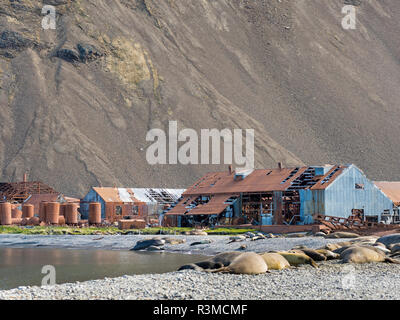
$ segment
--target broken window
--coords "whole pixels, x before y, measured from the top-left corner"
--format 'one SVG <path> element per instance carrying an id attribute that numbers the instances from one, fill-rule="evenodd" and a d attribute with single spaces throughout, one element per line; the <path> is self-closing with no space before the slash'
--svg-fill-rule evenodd
<path id="1" fill-rule="evenodd" d="M 116 206 L 115 211 L 116 215 L 122 215 L 122 206 Z"/>
<path id="2" fill-rule="evenodd" d="M 355 185 L 355 189 L 362 189 L 363 191 L 364 187 L 364 184 L 356 183 Z"/>

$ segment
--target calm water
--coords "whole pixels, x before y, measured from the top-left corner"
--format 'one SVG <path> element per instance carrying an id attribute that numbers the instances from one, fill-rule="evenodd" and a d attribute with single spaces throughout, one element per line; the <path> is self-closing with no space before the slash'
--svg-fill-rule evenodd
<path id="1" fill-rule="evenodd" d="M 153 273 L 162 273 L 175 271 L 182 265 L 199 261 L 204 259 L 204 256 L 169 253 L 98 250 L 75 250 L 59 249 L 37 248 L 0 248 L 0 289 L 8 289 L 20 286 L 30 286 L 35 285 L 40 286 L 42 279 L 45 275 L 41 273 L 43 265 L 54 265 L 56 272 L 56 284 L 70 282 L 92 280 L 107 277 L 115 277 L 127 274 L 127 275 Z"/>

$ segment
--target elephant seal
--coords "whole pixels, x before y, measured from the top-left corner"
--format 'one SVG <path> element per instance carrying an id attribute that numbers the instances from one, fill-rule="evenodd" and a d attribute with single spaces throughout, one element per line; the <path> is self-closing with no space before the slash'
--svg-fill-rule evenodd
<path id="1" fill-rule="evenodd" d="M 393 244 L 400 243 L 400 233 L 395 233 L 397 234 L 393 234 L 381 237 L 379 239 L 378 238 L 376 242 L 382 243 L 387 247 L 388 247 Z"/>
<path id="2" fill-rule="evenodd" d="M 165 240 L 167 244 L 175 245 L 180 244 L 186 243 L 186 239 L 179 239 L 167 238 L 163 238 L 163 240 Z"/>
<path id="3" fill-rule="evenodd" d="M 337 253 L 335 253 L 329 250 L 325 249 L 316 249 L 315 251 L 321 254 L 325 255 L 326 259 L 329 260 L 337 259 L 341 256 Z"/>
<path id="4" fill-rule="evenodd" d="M 273 253 L 269 252 L 270 253 L 265 253 L 260 255 L 264 260 L 267 265 L 269 271 L 270 270 L 281 270 L 290 267 L 290 263 L 281 255 L 277 253 Z"/>
<path id="5" fill-rule="evenodd" d="M 236 236 L 233 236 L 228 239 L 231 240 L 227 243 L 238 242 L 246 240 L 246 238 L 247 237 L 240 235 Z"/>
<path id="6" fill-rule="evenodd" d="M 164 245 L 165 244 L 165 240 L 157 239 L 152 239 L 148 240 L 142 240 L 137 242 L 134 248 L 131 249 L 131 251 L 133 250 L 134 251 L 147 249 L 147 248 L 152 246 L 159 247 Z"/>
<path id="7" fill-rule="evenodd" d="M 276 252 L 281 255 L 293 266 L 297 266 L 303 264 L 309 264 L 315 268 L 318 268 L 318 266 L 314 260 L 305 254 L 304 253 L 284 252 L 278 252 L 280 251 Z"/>
<path id="8" fill-rule="evenodd" d="M 354 246 L 348 248 L 341 253 L 340 257 L 343 263 L 357 263 L 359 264 L 373 262 L 388 262 L 400 264 L 400 262 L 394 259 L 387 257 L 384 252 L 378 249 L 374 250 L 373 247 L 361 246 Z"/>
<path id="9" fill-rule="evenodd" d="M 204 244 L 209 244 L 213 241 L 209 239 L 204 239 L 206 240 L 203 240 L 191 243 L 190 246 L 192 246 Z"/>
<path id="10" fill-rule="evenodd" d="M 254 275 L 266 273 L 268 271 L 268 267 L 263 258 L 259 255 L 253 252 L 247 252 L 241 254 L 235 258 L 229 266 L 224 267 L 214 270 L 209 271 L 212 272 L 219 272 L 237 274 L 243 274 Z"/>
<path id="11" fill-rule="evenodd" d="M 391 252 L 393 254 L 398 253 L 396 254 L 400 254 L 400 243 L 395 244 L 390 246 Z"/>
<path id="12" fill-rule="evenodd" d="M 349 241 L 346 241 L 344 242 L 330 243 L 325 246 L 324 249 L 325 249 L 335 252 L 335 250 L 345 246 L 349 246 L 353 244 L 353 243 Z"/>
<path id="13" fill-rule="evenodd" d="M 230 265 L 235 258 L 242 254 L 242 252 L 223 252 L 207 260 L 198 262 L 191 264 L 201 268 L 201 270 L 212 270 L 221 268 Z"/>
<path id="14" fill-rule="evenodd" d="M 184 265 L 179 268 L 178 271 L 187 270 L 193 270 L 200 271 L 204 271 L 204 269 L 199 266 L 195 264 L 187 264 L 189 265 Z"/>
<path id="15" fill-rule="evenodd" d="M 331 239 L 348 238 L 358 238 L 359 236 L 358 234 L 350 232 L 335 232 L 327 235 L 325 235 L 325 238 Z"/>
<path id="16" fill-rule="evenodd" d="M 326 261 L 327 259 L 327 258 L 324 254 L 320 253 L 315 250 L 308 248 L 304 248 L 299 250 L 311 258 L 315 261 Z"/>

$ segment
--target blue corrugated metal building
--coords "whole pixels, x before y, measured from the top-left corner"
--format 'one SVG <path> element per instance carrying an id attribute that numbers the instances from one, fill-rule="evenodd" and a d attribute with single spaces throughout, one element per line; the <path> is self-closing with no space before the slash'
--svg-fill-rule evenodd
<path id="1" fill-rule="evenodd" d="M 354 165 L 347 165 L 342 171 L 331 183 L 324 188 L 322 183 L 321 188 L 300 189 L 299 192 L 301 205 L 300 206 L 300 212 L 301 220 L 306 223 L 312 221 L 313 214 L 321 214 L 331 216 L 347 218 L 355 212 L 360 212 L 366 217 L 375 217 L 379 223 L 387 216 L 393 215 L 394 206 L 393 201 L 382 192 L 359 168 Z"/>

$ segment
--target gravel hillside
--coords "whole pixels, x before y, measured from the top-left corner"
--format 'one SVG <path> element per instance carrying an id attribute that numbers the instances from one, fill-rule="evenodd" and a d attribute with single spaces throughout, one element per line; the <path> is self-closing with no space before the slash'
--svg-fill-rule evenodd
<path id="1" fill-rule="evenodd" d="M 28 171 L 31 179 L 40 179 L 67 194 L 82 196 L 91 185 L 146 186 L 186 187 L 207 171 L 221 169 L 221 166 L 148 165 L 145 155 L 149 143 L 144 139 L 150 128 L 167 128 L 169 120 L 177 120 L 180 128 L 244 128 L 256 129 L 256 167 L 275 167 L 278 161 L 287 166 L 322 163 L 355 163 L 374 179 L 400 179 L 397 160 L 400 149 L 397 136 L 393 133 L 400 120 L 399 33 L 400 2 L 391 0 L 373 1 L 321 0 L 165 0 L 72 0 L 22 1 L 0 0 L 0 167 L 2 180 L 21 180 L 23 172 Z M 345 3 L 357 4 L 357 30 L 345 30 L 341 28 L 342 8 Z M 41 26 L 43 4 L 53 4 L 57 10 L 56 30 L 44 30 Z"/>

